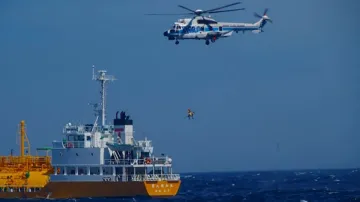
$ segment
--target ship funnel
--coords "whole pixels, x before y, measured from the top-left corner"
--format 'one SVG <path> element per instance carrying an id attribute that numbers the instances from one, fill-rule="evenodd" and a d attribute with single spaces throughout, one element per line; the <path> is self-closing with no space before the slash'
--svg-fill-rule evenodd
<path id="1" fill-rule="evenodd" d="M 117 117 L 113 120 L 114 125 L 115 133 L 116 134 L 118 135 L 114 137 L 119 140 L 117 141 L 119 142 L 123 142 L 126 144 L 132 145 L 134 144 L 133 139 L 133 121 L 128 114 L 127 116 L 125 111 L 121 111 L 120 113 L 120 117 L 116 116 Z"/>

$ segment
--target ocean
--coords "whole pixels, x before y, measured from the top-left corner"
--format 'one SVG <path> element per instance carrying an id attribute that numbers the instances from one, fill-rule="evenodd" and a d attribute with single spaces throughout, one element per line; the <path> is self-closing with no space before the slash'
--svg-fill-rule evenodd
<path id="1" fill-rule="evenodd" d="M 292 171 L 243 172 L 191 173 L 181 173 L 182 183 L 177 196 L 167 199 L 131 198 L 72 199 L 62 200 L 60 201 L 93 202 L 131 202 L 186 202 L 184 201 L 193 202 L 227 201 L 236 202 L 289 202 L 341 202 L 360 201 L 360 172 L 356 169 L 349 170 L 314 170 Z"/>
<path id="2" fill-rule="evenodd" d="M 360 201 L 360 172 L 355 168 L 350 170 L 314 170 L 290 171 L 245 172 L 191 173 L 185 173 L 181 174 L 182 182 L 178 195 L 170 199 L 144 199 L 140 198 L 124 199 L 108 199 L 100 201 L 149 201 L 153 202 L 162 201 L 172 201 L 176 202 L 189 201 L 208 202 L 212 201 L 253 202 L 283 202 L 287 201 L 292 202 L 341 202 Z"/>

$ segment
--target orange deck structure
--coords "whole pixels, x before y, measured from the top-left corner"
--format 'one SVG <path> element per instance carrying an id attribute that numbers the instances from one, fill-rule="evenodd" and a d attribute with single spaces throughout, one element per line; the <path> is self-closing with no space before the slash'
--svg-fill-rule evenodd
<path id="1" fill-rule="evenodd" d="M 32 156 L 30 153 L 30 144 L 25 131 L 25 122 L 21 120 L 20 125 L 20 156 L 13 156 L 12 154 L 9 156 L 1 156 L 0 167 L 0 199 L 7 192 L 16 192 L 23 191 L 32 192 L 36 190 L 39 190 L 45 186 L 49 181 L 49 174 L 54 171 L 51 165 L 51 157 L 47 155 L 45 156 Z"/>

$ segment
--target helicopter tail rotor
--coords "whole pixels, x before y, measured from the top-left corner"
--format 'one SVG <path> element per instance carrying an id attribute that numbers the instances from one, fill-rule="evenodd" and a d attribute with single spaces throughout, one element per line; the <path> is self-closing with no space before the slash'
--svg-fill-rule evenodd
<path id="1" fill-rule="evenodd" d="M 267 8 L 266 8 L 263 13 L 263 15 L 259 15 L 259 14 L 255 12 L 254 15 L 256 17 L 261 19 L 254 24 L 257 28 L 257 29 L 252 31 L 252 32 L 257 34 L 263 32 L 263 28 L 266 24 L 268 21 L 272 23 L 272 21 L 267 15 L 267 13 L 269 9 Z"/>
<path id="2" fill-rule="evenodd" d="M 261 19 L 265 21 L 268 21 L 272 23 L 274 22 L 267 16 L 267 13 L 269 9 L 267 7 L 264 11 L 262 16 L 255 12 L 254 15 L 256 17 Z"/>

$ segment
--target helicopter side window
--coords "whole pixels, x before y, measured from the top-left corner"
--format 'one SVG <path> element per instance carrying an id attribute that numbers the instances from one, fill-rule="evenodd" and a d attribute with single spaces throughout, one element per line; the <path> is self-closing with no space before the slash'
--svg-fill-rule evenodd
<path id="1" fill-rule="evenodd" d="M 222 26 L 220 26 L 219 29 L 219 31 L 223 31 Z"/>
<path id="2" fill-rule="evenodd" d="M 199 28 L 201 29 L 199 30 L 204 31 L 204 27 L 203 26 Z"/>

